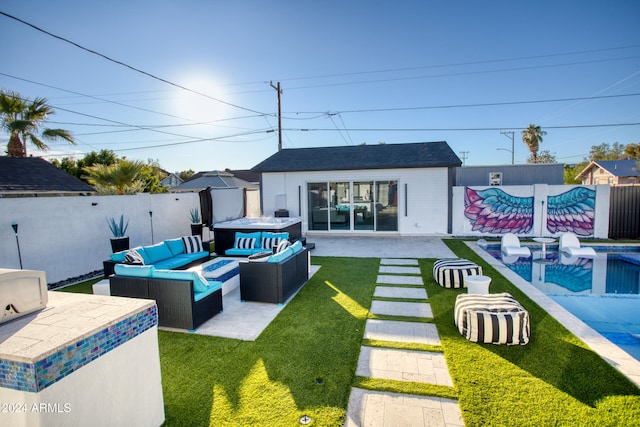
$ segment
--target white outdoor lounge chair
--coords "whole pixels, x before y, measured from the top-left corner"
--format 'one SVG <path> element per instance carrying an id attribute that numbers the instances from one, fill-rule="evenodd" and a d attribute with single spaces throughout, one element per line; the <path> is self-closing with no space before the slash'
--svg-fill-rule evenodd
<path id="1" fill-rule="evenodd" d="M 596 253 L 594 249 L 589 247 L 581 247 L 579 240 L 572 232 L 567 232 L 560 235 L 559 242 L 559 251 L 569 254 L 571 257 L 575 257 L 592 258 L 596 257 Z"/>
<path id="2" fill-rule="evenodd" d="M 521 246 L 519 239 L 514 233 L 508 233 L 503 235 L 501 241 L 501 249 L 502 253 L 508 256 L 517 256 L 530 257 L 531 253 L 530 249 L 526 246 Z"/>

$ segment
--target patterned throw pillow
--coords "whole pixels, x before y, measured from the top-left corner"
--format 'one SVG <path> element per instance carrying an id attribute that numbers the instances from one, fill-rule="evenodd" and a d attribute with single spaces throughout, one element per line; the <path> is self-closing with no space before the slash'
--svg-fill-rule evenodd
<path id="1" fill-rule="evenodd" d="M 138 265 L 144 265 L 144 261 L 142 257 L 136 250 L 132 249 L 126 253 L 124 261 L 125 264 Z"/>
<path id="2" fill-rule="evenodd" d="M 194 253 L 203 251 L 203 247 L 201 237 L 196 235 L 197 236 L 186 236 L 182 237 L 185 249 L 185 253 Z"/>
<path id="3" fill-rule="evenodd" d="M 282 239 L 278 237 L 262 237 L 262 248 L 267 249 L 272 249 L 276 248 L 281 241 Z"/>
<path id="4" fill-rule="evenodd" d="M 249 256 L 248 259 L 249 262 L 264 262 L 273 254 L 270 252 L 260 252 Z"/>
<path id="5" fill-rule="evenodd" d="M 240 237 L 236 239 L 236 248 L 243 249 L 254 249 L 255 247 L 256 240 L 257 239 L 253 238 Z"/>

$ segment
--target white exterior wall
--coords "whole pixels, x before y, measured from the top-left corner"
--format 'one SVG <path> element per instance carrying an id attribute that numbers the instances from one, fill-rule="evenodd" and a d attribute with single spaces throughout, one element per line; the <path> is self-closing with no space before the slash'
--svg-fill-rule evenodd
<path id="1" fill-rule="evenodd" d="M 108 259 L 111 252 L 110 242 L 111 234 L 107 221 L 111 217 L 119 218 L 122 213 L 130 223 L 126 234 L 130 237 L 130 247 L 152 244 L 151 221 L 149 211 L 153 211 L 153 241 L 157 243 L 163 240 L 191 234 L 190 227 L 189 210 L 200 206 L 198 193 L 158 194 L 141 193 L 136 195 L 122 196 L 41 197 L 19 198 L 0 198 L 0 268 L 20 268 L 16 239 L 11 224 L 17 222 L 20 250 L 24 269 L 45 271 L 48 284 L 102 269 L 102 261 Z M 203 238 L 208 241 L 209 230 L 205 228 Z"/>
<path id="2" fill-rule="evenodd" d="M 424 169 L 398 169 L 370 170 L 263 173 L 261 187 L 263 212 L 265 216 L 273 216 L 275 211 L 280 208 L 279 203 L 284 203 L 291 216 L 302 216 L 302 233 L 308 232 L 307 194 L 307 183 L 332 181 L 383 181 L 396 180 L 398 184 L 398 235 L 427 235 L 447 233 L 448 212 L 448 168 L 426 168 Z M 352 233 L 365 234 L 374 232 L 358 230 Z M 286 203 L 283 199 L 282 195 L 286 195 Z M 341 229 L 341 233 L 350 232 Z M 322 231 L 311 231 L 315 233 L 322 233 Z"/>

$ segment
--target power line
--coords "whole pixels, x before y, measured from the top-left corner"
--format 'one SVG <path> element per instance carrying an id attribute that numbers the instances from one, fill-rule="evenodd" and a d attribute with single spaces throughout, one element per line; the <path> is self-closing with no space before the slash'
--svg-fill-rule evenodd
<path id="1" fill-rule="evenodd" d="M 52 33 L 21 19 L 7 13 L 0 11 L 0 15 L 7 17 L 30 27 L 47 35 L 72 45 L 85 51 L 103 58 L 109 61 L 159 81 L 181 89 L 207 98 L 232 107 L 259 114 L 266 114 L 261 112 L 212 97 L 208 95 L 175 83 L 140 69 L 132 66 L 91 49 L 90 49 L 70 40 Z"/>
<path id="2" fill-rule="evenodd" d="M 284 81 L 307 80 L 315 79 L 352 76 L 356 75 L 375 74 L 403 71 L 410 71 L 424 69 L 441 68 L 472 65 L 479 65 L 493 63 L 518 61 L 536 59 L 575 55 L 628 49 L 640 47 L 640 44 L 631 45 L 605 48 L 549 54 L 507 58 L 463 62 L 447 64 L 441 64 L 427 65 L 412 67 L 405 67 L 376 70 L 361 71 L 338 73 L 320 75 L 285 78 L 281 78 L 277 80 Z M 227 86 L 234 86 L 266 83 L 263 81 L 254 81 L 252 82 L 245 82 L 228 84 Z"/>
<path id="3" fill-rule="evenodd" d="M 499 131 L 505 129 L 519 129 L 523 127 L 519 126 L 503 126 L 501 127 L 479 128 L 353 128 L 345 129 L 321 128 L 288 128 L 283 130 L 305 132 L 324 131 L 337 131 L 339 132 L 343 130 L 357 132 L 430 132 L 437 131 L 441 132 L 448 131 Z M 597 124 L 585 125 L 571 125 L 549 126 L 543 127 L 546 129 L 567 129 L 586 128 L 609 127 L 640 126 L 640 122 L 634 123 Z"/>
<path id="4" fill-rule="evenodd" d="M 401 111 L 440 109 L 463 108 L 500 106 L 545 103 L 562 102 L 570 102 L 584 100 L 592 100 L 616 98 L 640 96 L 640 93 L 632 93 L 628 94 L 608 95 L 597 96 L 579 97 L 537 100 L 515 101 L 496 102 L 486 103 L 460 104 L 456 104 L 429 106 L 407 107 L 388 108 L 368 109 L 343 110 L 336 112 L 340 114 L 347 113 L 363 113 L 378 112 Z M 320 112 L 312 111 L 307 112 L 289 112 L 285 114 L 319 114 Z"/>

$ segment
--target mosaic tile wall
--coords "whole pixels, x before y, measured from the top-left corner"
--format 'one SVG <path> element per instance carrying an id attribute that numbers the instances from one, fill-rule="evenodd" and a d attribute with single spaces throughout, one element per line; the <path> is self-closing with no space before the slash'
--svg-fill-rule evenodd
<path id="1" fill-rule="evenodd" d="M 35 363 L 18 362 L 4 359 L 0 359 L 0 387 L 29 392 L 38 392 L 46 388 L 113 349 L 134 338 L 149 329 L 157 325 L 157 306 L 151 307 L 98 332 L 91 336 L 76 342 L 61 350 Z"/>

